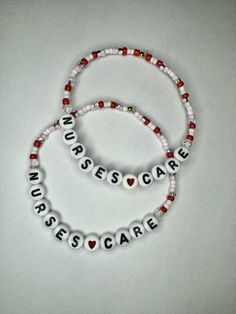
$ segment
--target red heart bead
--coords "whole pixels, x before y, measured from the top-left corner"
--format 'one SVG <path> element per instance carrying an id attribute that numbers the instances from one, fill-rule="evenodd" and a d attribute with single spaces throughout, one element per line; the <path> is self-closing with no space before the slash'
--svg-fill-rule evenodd
<path id="1" fill-rule="evenodd" d="M 95 247 L 96 243 L 96 241 L 89 241 L 88 244 L 91 250 L 92 249 Z"/>
<path id="2" fill-rule="evenodd" d="M 134 184 L 134 179 L 132 178 L 128 178 L 127 181 L 128 185 L 131 186 Z"/>

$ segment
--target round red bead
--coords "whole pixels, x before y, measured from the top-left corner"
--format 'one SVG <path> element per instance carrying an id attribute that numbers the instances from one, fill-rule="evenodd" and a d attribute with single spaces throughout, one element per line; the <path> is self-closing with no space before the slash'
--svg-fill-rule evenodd
<path id="1" fill-rule="evenodd" d="M 190 122 L 189 124 L 189 128 L 194 129 L 196 128 L 196 124 L 194 122 Z"/>
<path id="2" fill-rule="evenodd" d="M 184 82 L 180 80 L 181 81 L 177 82 L 176 86 L 179 88 L 183 86 L 184 84 Z"/>
<path id="3" fill-rule="evenodd" d="M 195 140 L 194 139 L 194 137 L 192 135 L 188 134 L 189 135 L 185 138 L 191 141 Z"/>
<path id="4" fill-rule="evenodd" d="M 184 93 L 182 96 L 183 99 L 187 99 L 189 96 L 189 94 L 188 93 Z"/>
<path id="5" fill-rule="evenodd" d="M 32 160 L 33 159 L 37 159 L 37 154 L 30 154 L 30 159 Z"/>
<path id="6" fill-rule="evenodd" d="M 152 55 L 150 54 L 146 54 L 145 58 L 149 63 L 152 57 Z"/>
<path id="7" fill-rule="evenodd" d="M 124 47 L 122 49 L 122 54 L 123 56 L 127 55 L 127 49 L 128 48 Z"/>
<path id="8" fill-rule="evenodd" d="M 99 107 L 102 108 L 104 107 L 104 102 L 103 101 L 99 101 Z"/>
<path id="9" fill-rule="evenodd" d="M 154 129 L 154 133 L 160 133 L 160 129 L 161 128 L 157 127 Z"/>
<path id="10" fill-rule="evenodd" d="M 144 125 L 148 125 L 150 123 L 150 119 L 145 119 L 144 124 Z"/>
<path id="11" fill-rule="evenodd" d="M 169 195 L 168 194 L 167 200 L 169 200 L 173 202 L 175 198 L 173 197 L 175 196 Z"/>
<path id="12" fill-rule="evenodd" d="M 34 147 L 40 147 L 42 143 L 41 141 L 37 140 L 34 142 Z"/>
<path id="13" fill-rule="evenodd" d="M 92 54 L 94 59 L 98 57 L 96 56 L 98 55 L 96 51 L 93 51 Z"/>
<path id="14" fill-rule="evenodd" d="M 87 59 L 85 58 L 84 57 L 81 61 L 81 62 L 83 65 L 87 65 L 89 63 Z"/>
<path id="15" fill-rule="evenodd" d="M 139 49 L 135 49 L 133 54 L 135 55 L 133 56 L 139 56 L 140 54 L 140 50 Z"/>
<path id="16" fill-rule="evenodd" d="M 166 158 L 173 158 L 174 156 L 173 152 L 167 152 L 166 156 L 168 157 Z"/>
<path id="17" fill-rule="evenodd" d="M 157 60 L 156 65 L 159 67 L 163 65 L 163 61 L 161 60 Z"/>
<path id="18" fill-rule="evenodd" d="M 161 206 L 160 210 L 164 213 L 168 212 L 167 211 L 167 208 L 165 206 Z"/>
<path id="19" fill-rule="evenodd" d="M 69 98 L 63 98 L 63 102 L 62 100 L 63 104 L 64 105 L 68 105 L 70 102 Z"/>
<path id="20" fill-rule="evenodd" d="M 65 86 L 65 91 L 71 91 L 72 90 L 72 86 L 68 84 L 66 85 Z"/>
<path id="21" fill-rule="evenodd" d="M 112 108 L 116 108 L 118 106 L 115 102 L 111 102 L 110 108 L 111 107 Z"/>

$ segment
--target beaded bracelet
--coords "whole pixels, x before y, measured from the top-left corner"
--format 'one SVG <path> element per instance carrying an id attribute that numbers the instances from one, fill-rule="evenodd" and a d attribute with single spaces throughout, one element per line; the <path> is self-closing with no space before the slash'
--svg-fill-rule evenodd
<path id="1" fill-rule="evenodd" d="M 93 178 L 98 181 L 103 181 L 107 178 L 107 182 L 113 185 L 118 185 L 122 183 L 123 186 L 128 189 L 134 189 L 138 184 L 142 187 L 148 187 L 153 183 L 154 179 L 157 181 L 164 179 L 167 173 L 173 174 L 177 173 L 180 168 L 180 163 L 188 159 L 189 155 L 188 149 L 182 146 L 176 149 L 173 154 L 169 147 L 166 139 L 158 126 L 154 125 L 151 121 L 147 124 L 146 124 L 142 114 L 137 111 L 132 107 L 127 107 L 117 103 L 108 101 L 106 102 L 100 101 L 92 105 L 88 105 L 78 112 L 74 112 L 73 114 L 66 114 L 61 117 L 59 121 L 61 128 L 64 129 L 63 136 L 63 140 L 70 148 L 70 152 L 73 158 L 79 161 L 79 169 L 84 172 L 91 173 Z M 106 167 L 99 165 L 95 165 L 93 159 L 87 156 L 85 146 L 79 142 L 77 142 L 78 138 L 77 134 L 74 129 L 76 119 L 75 118 L 83 115 L 88 112 L 103 109 L 112 109 L 121 112 L 128 112 L 150 129 L 161 142 L 164 151 L 167 157 L 167 159 L 163 165 L 158 164 L 153 166 L 150 171 L 142 171 L 138 176 L 128 173 L 124 177 L 120 171 L 116 170 L 107 171 Z"/>
<path id="2" fill-rule="evenodd" d="M 174 83 L 179 93 L 188 117 L 188 129 L 187 134 L 184 140 L 182 145 L 187 148 L 191 146 L 194 139 L 194 132 L 196 127 L 196 123 L 192 107 L 190 103 L 189 94 L 185 89 L 184 81 L 177 75 L 161 60 L 153 56 L 149 52 L 145 53 L 137 49 L 122 47 L 124 48 L 110 48 L 94 51 L 85 57 L 80 60 L 76 65 L 72 71 L 66 83 L 64 90 L 64 96 L 62 100 L 63 108 L 64 112 L 69 113 L 74 110 L 71 104 L 71 93 L 75 83 L 76 76 L 92 61 L 98 58 L 104 57 L 109 55 L 128 56 L 128 55 L 140 58 L 152 64 L 166 74 Z M 150 119 L 145 118 L 145 122 L 148 124 Z"/>
<path id="3" fill-rule="evenodd" d="M 28 180 L 31 185 L 29 192 L 31 199 L 35 202 L 33 207 L 36 215 L 42 217 L 44 226 L 49 229 L 53 230 L 54 237 L 59 241 L 66 241 L 71 248 L 77 250 L 83 246 L 90 252 L 96 251 L 99 247 L 108 251 L 113 249 L 116 244 L 123 247 L 128 245 L 131 241 L 131 239 L 139 239 L 144 235 L 146 231 L 149 232 L 156 230 L 163 214 L 167 212 L 175 198 L 176 192 L 176 182 L 174 174 L 169 174 L 169 185 L 168 194 L 164 203 L 160 208 L 156 208 L 152 214 L 146 215 L 142 221 L 135 221 L 130 224 L 128 228 L 122 228 L 117 230 L 115 234 L 109 232 L 105 233 L 100 237 L 95 234 L 91 234 L 84 236 L 81 231 L 70 231 L 68 226 L 60 221 L 59 214 L 51 209 L 49 202 L 45 197 L 46 191 L 43 184 L 43 173 L 39 166 L 39 150 L 51 133 L 61 128 L 58 120 L 56 122 L 44 130 L 34 142 L 31 155 L 30 153 L 30 169 L 28 173 Z M 80 116 L 72 112 L 73 115 L 78 118 Z M 85 112 L 87 107 L 83 107 Z M 32 154 L 36 155 L 32 159 Z"/>

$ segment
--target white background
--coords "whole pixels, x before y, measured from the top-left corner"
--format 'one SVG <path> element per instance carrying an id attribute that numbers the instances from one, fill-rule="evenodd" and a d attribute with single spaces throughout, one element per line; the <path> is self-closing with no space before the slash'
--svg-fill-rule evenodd
<path id="1" fill-rule="evenodd" d="M 0 219 L 0 314 L 78 313 L 107 314 L 129 313 L 134 314 L 236 313 L 236 309 L 235 192 L 235 64 L 236 1 L 8 1 L 0 0 L 0 75 L 1 81 L 0 138 L 1 144 Z M 110 253 L 101 251 L 91 254 L 83 249 L 77 252 L 70 250 L 65 243 L 57 243 L 50 232 L 43 228 L 41 220 L 33 214 L 26 179 L 30 146 L 42 129 L 59 117 L 62 91 L 68 73 L 78 60 L 92 50 L 109 47 L 125 46 L 146 49 L 166 62 L 186 83 L 198 121 L 196 137 L 188 163 L 183 166 L 178 176 L 178 194 L 175 204 L 166 216 L 158 231 L 134 242 L 127 249 L 117 248 Z M 74 229 L 79 228 L 86 233 L 93 231 L 99 233 L 128 225 L 133 219 L 140 219 L 163 201 L 167 190 L 167 181 L 155 184 L 147 189 L 137 189 L 130 192 L 93 181 L 88 175 L 81 174 L 61 141 L 61 133 L 57 131 L 42 148 L 41 158 L 42 166 L 46 173 L 46 185 L 53 208 L 61 213 L 63 220 Z M 185 114 L 177 93 L 170 81 L 153 67 L 138 59 L 110 57 L 93 63 L 81 76 L 73 100 L 76 107 L 102 99 L 111 99 L 136 106 L 161 126 L 172 146 L 179 146 L 186 130 Z M 149 131 L 127 115 L 109 112 L 87 114 L 78 124 L 79 137 L 97 162 L 126 171 L 137 172 L 164 158 L 159 145 Z"/>

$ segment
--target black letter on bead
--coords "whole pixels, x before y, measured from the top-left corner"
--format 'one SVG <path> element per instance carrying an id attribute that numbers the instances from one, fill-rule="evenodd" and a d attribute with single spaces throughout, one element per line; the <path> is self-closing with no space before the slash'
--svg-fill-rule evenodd
<path id="1" fill-rule="evenodd" d="M 68 125 L 73 124 L 73 122 L 72 117 L 63 117 L 63 125 Z"/>
<path id="2" fill-rule="evenodd" d="M 178 151 L 178 153 L 182 158 L 186 159 L 188 157 L 189 153 L 188 152 L 184 152 L 182 148 L 181 147 Z"/>
<path id="3" fill-rule="evenodd" d="M 70 133 L 66 133 L 65 135 L 65 139 L 67 140 L 71 140 L 75 138 L 74 132 L 72 130 Z"/>
<path id="4" fill-rule="evenodd" d="M 107 171 L 103 168 L 101 167 L 99 167 L 96 172 L 95 175 L 97 178 L 102 179 L 102 176 L 101 176 L 103 172 Z"/>
<path id="5" fill-rule="evenodd" d="M 39 179 L 38 172 L 31 172 L 33 173 L 29 173 L 29 180 L 31 181 L 38 180 Z"/>
<path id="6" fill-rule="evenodd" d="M 72 151 L 75 151 L 75 155 L 78 155 L 79 152 L 80 154 L 83 150 L 82 144 L 81 146 L 79 143 L 79 145 L 73 148 Z"/>
<path id="7" fill-rule="evenodd" d="M 62 239 L 63 234 L 66 234 L 68 232 L 64 229 L 62 228 L 55 234 L 57 235 L 55 235 L 57 239 L 61 241 Z"/>
<path id="8" fill-rule="evenodd" d="M 112 243 L 110 243 L 110 245 L 106 242 L 112 242 L 112 239 L 110 238 L 106 238 L 104 241 L 104 245 L 106 249 L 111 249 L 112 247 Z"/>
<path id="9" fill-rule="evenodd" d="M 112 176 L 111 182 L 114 184 L 118 182 L 119 173 L 118 172 L 114 172 L 113 171 Z"/>
<path id="10" fill-rule="evenodd" d="M 91 163 L 91 160 L 89 159 L 85 159 L 84 164 L 81 165 L 81 168 L 85 170 L 85 168 L 86 170 Z"/>
<path id="11" fill-rule="evenodd" d="M 79 245 L 80 237 L 77 235 L 76 234 L 73 238 L 74 243 L 73 241 L 71 244 L 71 245 L 74 249 L 75 248 Z"/>
<path id="12" fill-rule="evenodd" d="M 36 197 L 42 195 L 40 189 L 38 188 L 36 189 L 31 191 L 31 195 L 34 197 Z"/>
<path id="13" fill-rule="evenodd" d="M 35 209 L 38 209 L 37 214 L 38 214 L 46 209 L 46 205 L 43 203 L 42 203 L 37 206 L 35 206 Z"/>
<path id="14" fill-rule="evenodd" d="M 151 180 L 149 174 L 145 173 L 147 174 L 143 174 L 142 178 L 144 183 L 146 184 L 150 184 L 151 182 Z"/>
<path id="15" fill-rule="evenodd" d="M 129 240 L 124 233 L 121 233 L 120 240 L 120 245 L 121 245 L 126 242 L 129 243 Z"/>
<path id="16" fill-rule="evenodd" d="M 165 175 L 167 173 L 164 171 L 159 167 L 157 167 L 156 170 L 157 175 L 158 179 L 161 175 Z"/>
<path id="17" fill-rule="evenodd" d="M 142 232 L 139 226 L 137 226 L 133 228 L 134 233 L 137 239 L 139 233 L 141 236 L 142 234 Z"/>
<path id="18" fill-rule="evenodd" d="M 46 219 L 45 224 L 48 228 L 49 227 L 51 226 L 53 222 L 56 222 L 56 218 L 53 216 L 51 216 L 48 221 Z"/>
<path id="19" fill-rule="evenodd" d="M 147 223 L 152 230 L 154 230 L 158 225 L 154 223 L 153 219 L 151 217 L 148 221 L 147 219 Z"/>
<path id="20" fill-rule="evenodd" d="M 174 160 L 170 160 L 168 163 L 170 167 L 174 170 L 175 170 L 176 166 L 178 169 L 179 165 L 177 164 L 176 164 Z"/>

